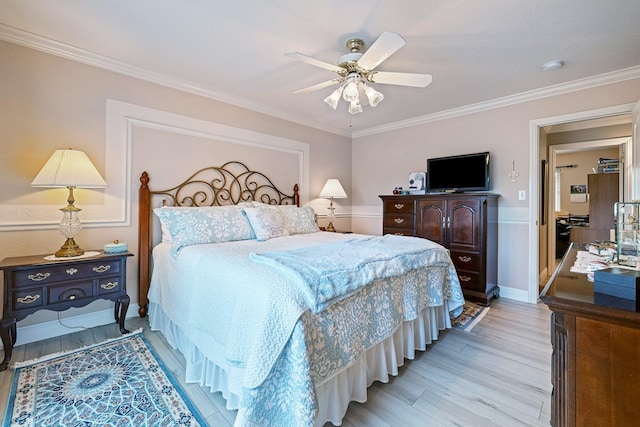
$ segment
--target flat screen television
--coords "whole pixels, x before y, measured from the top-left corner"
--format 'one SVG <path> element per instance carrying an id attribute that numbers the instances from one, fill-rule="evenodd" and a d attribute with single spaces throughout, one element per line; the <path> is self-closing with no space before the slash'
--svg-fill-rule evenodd
<path id="1" fill-rule="evenodd" d="M 427 182 L 426 189 L 428 193 L 447 192 L 484 191 L 490 191 L 490 156 L 489 152 L 477 153 L 427 159 Z"/>

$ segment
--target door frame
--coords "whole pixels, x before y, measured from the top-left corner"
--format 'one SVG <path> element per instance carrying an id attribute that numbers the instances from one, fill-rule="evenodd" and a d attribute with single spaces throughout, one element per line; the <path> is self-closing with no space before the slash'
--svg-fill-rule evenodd
<path id="1" fill-rule="evenodd" d="M 539 244 L 540 222 L 540 160 L 540 129 L 546 126 L 559 125 L 573 122 L 614 116 L 632 113 L 637 103 L 630 103 L 621 105 L 531 120 L 530 125 L 530 139 L 529 156 L 530 160 L 529 171 L 529 194 L 533 196 L 529 198 L 529 233 L 528 292 L 528 302 L 533 303 L 538 302 L 539 288 Z M 637 171 L 634 166 L 638 165 L 636 142 L 634 138 L 631 144 L 633 152 L 629 154 L 633 160 L 629 170 Z M 633 173 L 629 184 L 632 196 L 636 198 L 636 173 Z"/>

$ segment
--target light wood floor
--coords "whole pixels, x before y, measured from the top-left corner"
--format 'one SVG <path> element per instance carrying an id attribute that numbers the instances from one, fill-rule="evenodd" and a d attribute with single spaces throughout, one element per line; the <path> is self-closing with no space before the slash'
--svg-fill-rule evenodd
<path id="1" fill-rule="evenodd" d="M 502 298 L 492 301 L 490 311 L 470 333 L 454 330 L 443 332 L 438 340 L 413 360 L 406 362 L 399 375 L 386 384 L 376 383 L 369 388 L 368 400 L 365 404 L 352 403 L 343 422 L 343 426 L 473 426 L 549 426 L 550 412 L 550 311 L 542 304 L 532 305 Z M 227 410 L 220 393 L 211 393 L 206 389 L 194 384 L 184 384 L 184 358 L 168 346 L 161 334 L 149 330 L 147 320 L 136 318 L 127 319 L 126 325 L 130 329 L 144 328 L 144 334 L 211 426 L 232 426 L 236 412 Z M 120 335 L 114 324 L 85 330 L 60 337 L 16 347 L 11 361 L 28 360 L 55 352 L 65 351 L 99 342 Z M 4 413 L 12 376 L 11 369 L 0 373 L 0 412 Z"/>

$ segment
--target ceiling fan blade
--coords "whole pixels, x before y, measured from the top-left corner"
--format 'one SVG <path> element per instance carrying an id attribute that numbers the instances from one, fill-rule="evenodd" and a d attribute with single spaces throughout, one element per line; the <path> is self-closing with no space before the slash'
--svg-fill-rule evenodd
<path id="1" fill-rule="evenodd" d="M 416 87 L 427 87 L 432 81 L 432 75 L 428 74 L 400 73 L 398 72 L 373 72 L 368 75 L 368 80 L 374 83 L 376 83 Z"/>
<path id="2" fill-rule="evenodd" d="M 299 61 L 307 63 L 311 65 L 326 69 L 327 70 L 336 72 L 340 73 L 345 71 L 345 69 L 336 65 L 331 64 L 308 56 L 301 53 L 294 51 L 289 52 L 285 52 L 285 56 L 293 58 Z"/>
<path id="3" fill-rule="evenodd" d="M 306 88 L 295 91 L 294 94 L 304 93 L 308 93 L 314 91 L 333 85 L 342 81 L 344 81 L 344 79 L 340 78 L 336 78 L 331 80 L 320 83 Z"/>
<path id="4" fill-rule="evenodd" d="M 405 44 L 405 40 L 401 36 L 396 33 L 390 32 L 384 32 L 366 51 L 358 61 L 358 65 L 363 69 L 368 71 L 372 70 L 393 54 Z"/>

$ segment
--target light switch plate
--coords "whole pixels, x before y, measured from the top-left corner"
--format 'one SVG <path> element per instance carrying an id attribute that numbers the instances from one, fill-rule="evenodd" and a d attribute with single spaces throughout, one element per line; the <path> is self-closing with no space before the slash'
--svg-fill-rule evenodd
<path id="1" fill-rule="evenodd" d="M 518 199 L 521 200 L 526 200 L 526 190 L 519 190 L 518 193 Z"/>

